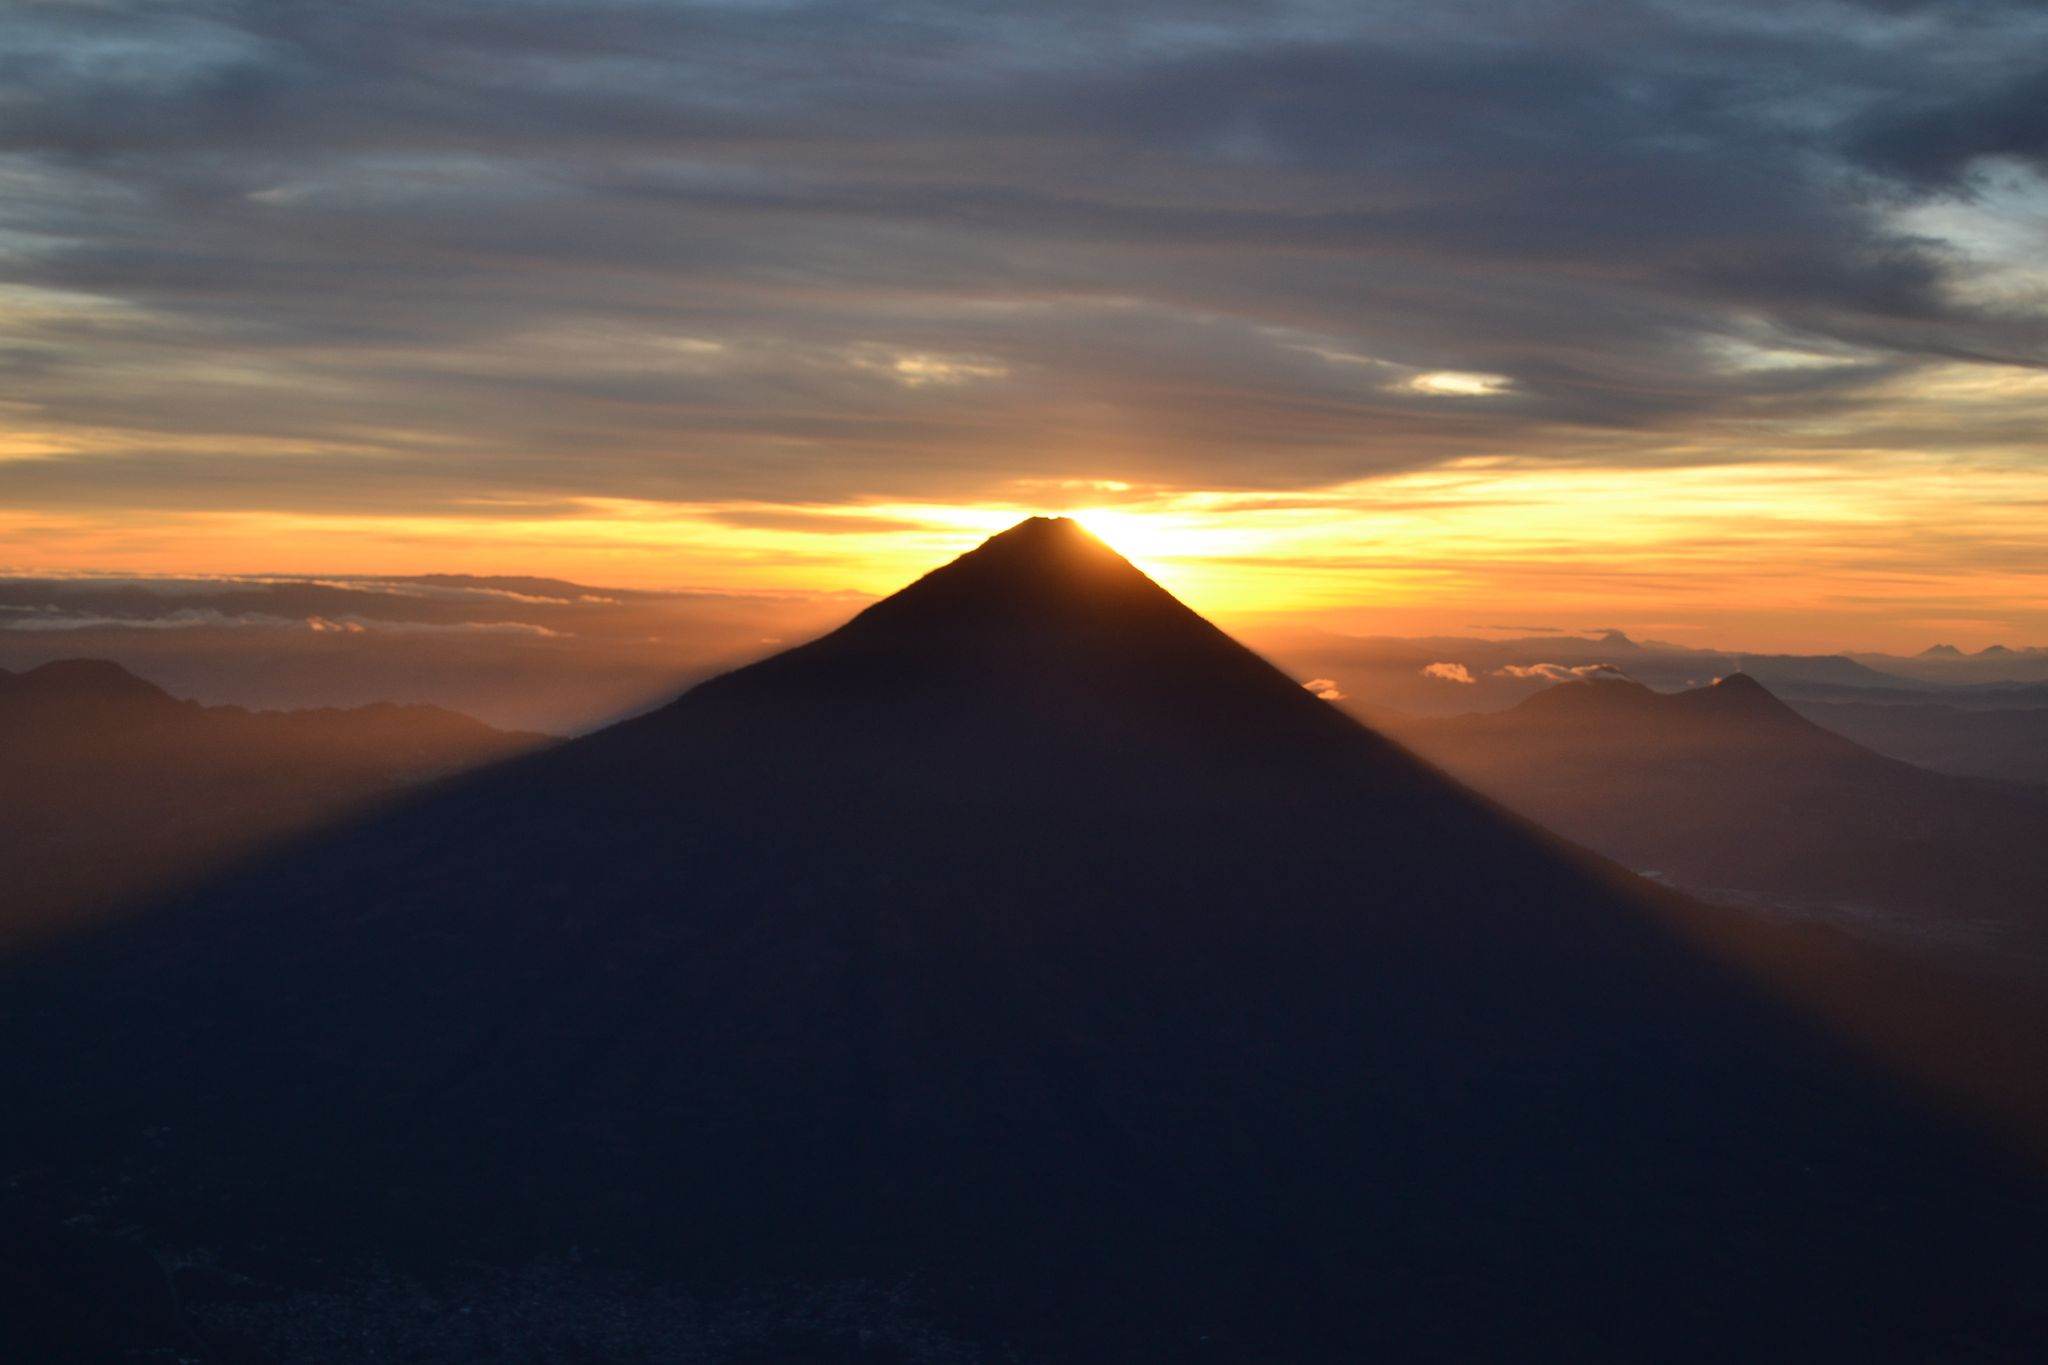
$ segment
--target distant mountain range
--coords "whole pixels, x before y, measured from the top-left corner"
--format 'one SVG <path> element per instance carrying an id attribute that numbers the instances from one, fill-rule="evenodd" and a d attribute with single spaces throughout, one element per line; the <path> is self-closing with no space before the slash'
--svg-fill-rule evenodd
<path id="1" fill-rule="evenodd" d="M 1846 917 L 1880 915 L 1907 933 L 1972 921 L 2048 941 L 2048 794 L 1939 774 L 1879 755 L 1802 717 L 1746 674 L 1733 674 L 1706 688 L 1666 695 L 1621 678 L 1557 685 L 1506 711 L 1445 719 L 1378 718 L 1382 727 L 1455 775 L 1546 825 L 1638 870 L 1651 870 L 1693 889 L 1835 908 Z"/>
<path id="2" fill-rule="evenodd" d="M 1997 643 L 1969 653 L 1949 644 L 1938 644 L 1909 657 L 1875 654 L 1857 654 L 1853 656 L 1880 670 L 1935 685 L 1959 685 L 2001 683 L 2037 683 L 2048 681 L 2048 648 L 2038 647 L 2013 648 Z"/>
<path id="3" fill-rule="evenodd" d="M 154 896 L 282 837 L 313 828 L 410 786 L 531 748 L 544 738 L 493 729 L 464 716 L 432 706 L 377 706 L 263 713 L 182 701 L 109 661 L 74 658 L 0 676 L 0 861 L 7 885 L 0 902 L 0 943 L 69 928 L 138 896 Z"/>
<path id="4" fill-rule="evenodd" d="M 1425 717 L 1503 711 L 1557 683 L 1603 674 L 1623 676 L 1662 692 L 1692 691 L 1739 672 L 1760 682 L 1794 709 L 1826 726 L 1844 729 L 1875 751 L 1951 774 L 2048 782 L 2048 746 L 2039 741 L 2048 717 L 2048 651 L 1991 648 L 1972 655 L 1931 653 L 1916 659 L 1882 655 L 1767 655 L 1689 648 L 1608 631 L 1587 635 L 1543 635 L 1501 639 L 1354 637 L 1281 629 L 1258 639 L 1261 646 L 1303 679 L 1322 679 L 1361 717 L 1385 710 Z M 1958 717 L 1955 712 L 1983 713 L 1981 720 Z"/>
<path id="5" fill-rule="evenodd" d="M 1812 690 L 1855 689 L 1859 695 L 1910 694 L 1925 684 L 1844 655 L 1762 654 L 1691 648 L 1654 640 L 1638 641 L 1613 629 L 1594 635 L 1548 635 L 1506 638 L 1434 637 L 1359 637 L 1295 630 L 1278 630 L 1256 637 L 1262 647 L 1303 677 L 1329 677 L 1346 695 L 1373 704 L 1430 716 L 1503 709 L 1548 686 L 1599 670 L 1614 670 L 1658 690 L 1671 691 L 1707 685 L 1717 678 L 1740 671 L 1792 696 Z"/>
<path id="6" fill-rule="evenodd" d="M 988 1360 L 2021 1358 L 2038 1346 L 2047 1190 L 1953 1113 L 1874 1065 L 1731 964 L 1749 923 L 1655 888 L 1472 795 L 1230 640 L 1068 521 L 1032 519 L 871 607 L 825 638 L 708 682 L 641 719 L 447 783 L 63 950 L 19 963 L 0 980 L 0 1047 L 18 1104 L 0 1135 L 13 1274 L 0 1314 L 22 1360 L 91 1343 L 198 1339 L 225 1358 L 469 1360 L 517 1357 Z M 165 1258 L 171 1288 L 84 1294 L 49 1265 L 115 1264 L 120 1238 Z"/>
<path id="7" fill-rule="evenodd" d="M 832 627 L 869 599 L 859 594 L 640 591 L 527 576 L 250 575 L 203 578 L 0 578 L 0 669 L 20 670 L 62 657 L 89 656 L 115 660 L 180 696 L 266 708 L 346 707 L 399 698 L 449 707 L 497 726 L 565 734 L 585 732 L 658 704 L 680 688 Z M 1799 655 L 1684 646 L 1611 629 L 1428 637 L 1359 637 L 1302 628 L 1298 618 L 1251 623 L 1250 642 L 1304 679 L 1325 678 L 1351 699 L 1428 715 L 1502 709 L 1580 668 L 1608 665 L 1660 690 L 1683 690 L 1740 670 L 1760 679 L 1791 704 L 1924 702 L 1980 709 L 2048 708 L 2048 648 L 1995 645 L 1972 653 L 1941 646 L 1910 656 L 1863 654 Z M 1941 749 L 1943 726 L 1919 733 L 1909 715 L 1888 720 L 1915 754 Z M 1935 765 L 1974 772 L 1967 744 Z"/>
<path id="8" fill-rule="evenodd" d="M 2048 654 L 2048 649 L 2031 647 L 2021 650 L 2015 650 L 2001 644 L 1994 644 L 1972 652 L 1966 652 L 1951 644 L 1932 645 L 1914 657 L 1925 660 L 1958 660 L 1966 658 L 1993 659 L 2008 659 L 2022 655 Z"/>

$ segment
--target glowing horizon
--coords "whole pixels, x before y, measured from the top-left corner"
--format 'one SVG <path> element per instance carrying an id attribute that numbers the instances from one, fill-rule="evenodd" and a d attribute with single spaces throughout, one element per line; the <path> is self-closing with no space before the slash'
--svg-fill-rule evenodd
<path id="1" fill-rule="evenodd" d="M 1372 634 L 1461 634 L 1480 619 L 1526 620 L 1566 629 L 1608 628 L 1753 649 L 1918 649 L 1938 639 L 1965 647 L 2048 642 L 2048 546 L 2033 511 L 2048 504 L 2048 474 L 2019 466 L 1960 485 L 1941 461 L 1886 458 L 1855 466 L 1780 463 L 1649 470 L 1563 469 L 1479 459 L 1325 490 L 1279 493 L 1159 491 L 1106 481 L 1019 489 L 1013 499 L 963 505 L 909 502 L 691 504 L 592 498 L 536 516 L 510 504 L 460 517 L 209 512 L 56 518 L 0 511 L 7 574 L 531 574 L 611 587 L 814 594 L 884 594 L 1029 514 L 1070 515 L 1196 608 L 1226 621 L 1289 616 Z"/>

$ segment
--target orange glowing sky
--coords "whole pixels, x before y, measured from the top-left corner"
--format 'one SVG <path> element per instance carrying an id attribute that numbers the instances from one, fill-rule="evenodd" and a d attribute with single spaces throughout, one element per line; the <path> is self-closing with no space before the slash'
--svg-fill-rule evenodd
<path id="1" fill-rule="evenodd" d="M 1021 488 L 1013 498 L 968 506 L 907 502 L 692 504 L 593 498 L 533 516 L 512 505 L 455 516 L 267 511 L 0 512 L 0 537 L 17 572 L 349 573 L 517 571 L 622 587 L 885 592 L 1027 514 L 1073 514 L 1194 606 L 1227 621 L 1298 615 L 1362 633 L 1454 633 L 1477 621 L 1549 622 L 1571 629 L 1613 626 L 1698 644 L 1738 640 L 1744 648 L 1918 648 L 1936 637 L 1969 648 L 1999 640 L 2048 639 L 2048 473 L 2023 466 L 1997 470 L 1893 456 L 1846 462 L 1791 462 L 1651 470 L 1542 468 L 1480 457 L 1429 470 L 1294 494 L 1145 490 L 1113 484 Z"/>

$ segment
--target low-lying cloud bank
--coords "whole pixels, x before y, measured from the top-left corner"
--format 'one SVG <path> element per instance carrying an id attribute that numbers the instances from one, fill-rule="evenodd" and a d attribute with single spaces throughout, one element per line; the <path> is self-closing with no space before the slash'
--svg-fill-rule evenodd
<path id="1" fill-rule="evenodd" d="M 18 669 L 68 656 L 113 658 L 182 696 L 260 706 L 346 705 L 388 700 L 435 702 L 514 728 L 568 733 L 665 699 L 701 677 L 827 628 L 852 612 L 858 601 L 835 596 L 635 592 L 533 578 L 220 576 L 203 578 L 118 577 L 0 578 L 0 667 Z"/>
<path id="2" fill-rule="evenodd" d="M 303 630 L 319 633 L 359 633 L 374 631 L 405 633 L 436 632 L 504 634 L 557 637 L 568 633 L 530 622 L 510 621 L 438 621 L 392 620 L 349 614 L 336 618 L 314 615 L 296 619 L 260 612 L 226 612 L 218 609 L 181 607 L 158 615 L 113 616 L 66 610 L 55 603 L 34 606 L 0 606 L 0 630 L 27 632 L 212 629 Z"/>

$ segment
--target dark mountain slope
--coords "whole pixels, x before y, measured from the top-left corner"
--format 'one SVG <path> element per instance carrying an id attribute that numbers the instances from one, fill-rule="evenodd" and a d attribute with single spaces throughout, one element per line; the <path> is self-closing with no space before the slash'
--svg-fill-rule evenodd
<path id="1" fill-rule="evenodd" d="M 459 714 L 427 706 L 373 706 L 344 710 L 260 712 L 181 701 L 108 660 L 75 659 L 0 676 L 0 860 L 8 882 L 0 897 L 0 944 L 64 930 L 142 894 L 156 895 L 278 838 L 303 832 L 402 788 L 530 748 L 543 737 L 500 732 Z"/>
<path id="2" fill-rule="evenodd" d="M 1547 826 L 1635 868 L 1659 870 L 1685 885 L 1779 898 L 1835 902 L 1877 910 L 1917 925 L 1992 922 L 2015 934 L 2048 937 L 2048 801 L 2023 790 L 1929 772 L 1877 754 L 1804 719 L 1749 677 L 1737 674 L 1695 691 L 1663 695 L 1629 682 L 1569 683 L 1551 689 L 1504 713 L 1395 723 L 1392 733 L 1449 771 Z"/>
<path id="3" fill-rule="evenodd" d="M 10 1163 L 53 1209 L 88 1198 L 272 1283 L 298 1284 L 352 1258 L 392 1260 L 430 1278 L 454 1262 L 567 1252 L 703 1286 L 797 1278 L 914 1285 L 972 1358 L 1505 1358 L 2020 1355 L 2037 1342 L 2040 1190 L 1669 929 L 1659 894 L 1479 803 L 1243 651 L 1069 523 L 1032 520 L 878 605 L 827 638 L 702 686 L 661 712 L 432 793 L 6 983 L 4 1041 L 34 1112 L 5 1134 Z"/>

